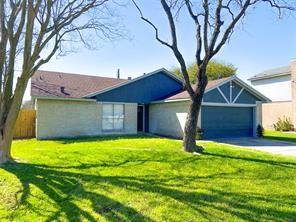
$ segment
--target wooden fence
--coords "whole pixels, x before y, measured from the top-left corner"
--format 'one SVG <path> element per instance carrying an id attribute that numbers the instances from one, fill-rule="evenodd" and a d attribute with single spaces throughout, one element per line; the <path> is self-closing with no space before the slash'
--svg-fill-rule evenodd
<path id="1" fill-rule="evenodd" d="M 35 136 L 35 129 L 36 111 L 34 110 L 27 110 L 23 109 L 22 111 L 21 109 L 15 126 L 14 133 L 14 138 L 34 138 Z"/>

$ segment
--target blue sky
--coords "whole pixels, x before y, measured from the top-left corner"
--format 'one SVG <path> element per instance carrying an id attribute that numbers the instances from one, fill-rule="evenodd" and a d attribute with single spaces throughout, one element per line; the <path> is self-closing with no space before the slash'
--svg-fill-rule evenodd
<path id="1" fill-rule="evenodd" d="M 64 57 L 54 58 L 40 69 L 45 70 L 57 71 L 115 77 L 117 69 L 120 68 L 122 78 L 135 77 L 162 67 L 169 68 L 178 65 L 177 61 L 171 51 L 167 48 L 159 44 L 154 38 L 154 33 L 150 26 L 140 20 L 138 13 L 132 5 L 128 5 L 120 10 L 120 19 L 125 26 L 130 38 L 120 40 L 116 42 L 103 42 L 98 39 L 100 47 L 95 50 L 88 50 L 83 48 L 77 52 Z M 296 16 L 288 15 L 279 21 L 276 12 L 267 7 L 262 6 L 250 11 L 243 24 L 239 26 L 229 42 L 215 58 L 227 62 L 231 63 L 238 68 L 237 75 L 244 80 L 253 75 L 266 69 L 274 67 L 287 65 L 292 59 L 296 58 Z M 180 49 L 188 62 L 193 61 L 195 48 L 194 27 L 190 20 L 181 18 L 178 23 L 178 33 Z M 158 27 L 163 38 L 169 40 L 169 31 L 167 21 L 160 6 L 159 1 L 155 0 L 149 1 L 142 1 L 141 6 L 146 17 L 149 17 Z M 27 91 L 25 99 L 29 99 L 29 94 Z"/>

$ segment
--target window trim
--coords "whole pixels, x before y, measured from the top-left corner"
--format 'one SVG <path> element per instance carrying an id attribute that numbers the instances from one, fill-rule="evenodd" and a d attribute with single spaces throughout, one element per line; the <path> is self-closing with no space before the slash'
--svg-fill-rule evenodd
<path id="1" fill-rule="evenodd" d="M 102 132 L 124 132 L 125 130 L 125 117 L 126 119 L 125 112 L 126 114 L 125 109 L 125 104 L 123 103 L 116 103 L 108 102 L 104 102 L 102 103 L 101 112 L 102 116 L 101 121 L 101 128 Z M 113 123 L 113 129 L 103 129 L 103 123 L 104 119 L 103 112 L 103 106 L 105 105 L 112 105 L 113 117 L 113 121 L 114 119 L 114 106 L 117 105 L 122 105 L 123 107 L 123 125 L 122 129 L 114 129 L 114 120 Z"/>

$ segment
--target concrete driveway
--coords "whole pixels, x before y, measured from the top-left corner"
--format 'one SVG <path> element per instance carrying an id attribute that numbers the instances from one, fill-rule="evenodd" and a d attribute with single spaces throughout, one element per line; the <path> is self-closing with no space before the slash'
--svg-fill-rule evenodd
<path id="1" fill-rule="evenodd" d="M 287 155 L 292 156 L 296 156 L 296 143 L 280 141 L 266 139 L 256 138 L 252 138 L 245 137 L 241 138 L 228 138 L 218 139 L 212 140 L 219 143 L 220 143 L 232 145 L 237 146 L 244 148 L 253 149 L 267 152 L 275 154 Z"/>

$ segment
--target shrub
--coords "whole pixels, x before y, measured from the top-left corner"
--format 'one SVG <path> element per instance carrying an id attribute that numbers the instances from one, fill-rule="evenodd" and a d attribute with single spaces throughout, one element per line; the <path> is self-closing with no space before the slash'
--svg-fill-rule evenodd
<path id="1" fill-rule="evenodd" d="M 273 125 L 275 130 L 278 131 L 290 131 L 294 130 L 294 126 L 290 118 L 284 116 L 283 118 L 279 118 L 277 122 Z"/>
<path id="2" fill-rule="evenodd" d="M 258 124 L 256 132 L 258 138 L 259 136 L 260 138 L 263 137 L 264 133 L 264 128 L 259 124 Z"/>
<path id="3" fill-rule="evenodd" d="M 196 138 L 198 140 L 202 140 L 203 138 L 203 130 L 199 127 L 197 127 Z"/>

